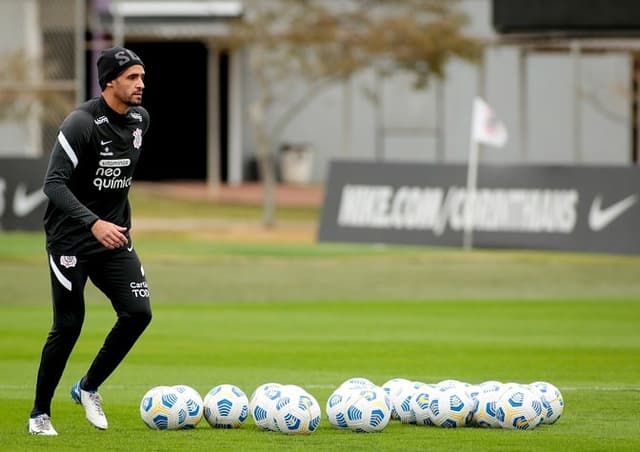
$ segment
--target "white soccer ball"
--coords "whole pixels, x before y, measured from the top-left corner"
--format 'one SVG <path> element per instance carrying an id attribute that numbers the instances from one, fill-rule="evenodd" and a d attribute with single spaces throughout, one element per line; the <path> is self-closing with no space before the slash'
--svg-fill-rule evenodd
<path id="1" fill-rule="evenodd" d="M 483 391 L 483 389 L 480 385 L 474 384 L 469 384 L 468 386 L 464 386 L 464 388 L 469 396 L 470 396 L 475 399 L 479 393 Z"/>
<path id="2" fill-rule="evenodd" d="M 321 408 L 314 396 L 298 386 L 287 385 L 282 387 L 282 392 L 275 405 L 275 412 L 273 416 L 277 430 L 286 434 L 302 434 L 307 435 L 312 433 L 318 428 L 321 418 Z"/>
<path id="3" fill-rule="evenodd" d="M 398 378 L 393 378 L 385 382 L 381 387 L 387 394 L 389 396 L 391 404 L 391 419 L 399 419 L 398 413 L 396 411 L 394 403 L 394 399 L 398 393 L 400 393 L 405 390 L 405 388 L 411 386 L 411 381 L 407 379 L 396 377 Z"/>
<path id="4" fill-rule="evenodd" d="M 479 385 L 480 391 L 474 398 L 476 399 L 476 408 L 472 416 L 472 424 L 484 428 L 497 428 L 501 427 L 500 423 L 496 417 L 497 405 L 497 401 L 504 389 L 502 385 L 493 383 L 491 384 L 483 385 Z"/>
<path id="5" fill-rule="evenodd" d="M 415 423 L 418 425 L 429 426 L 434 425 L 431 417 L 430 404 L 436 390 L 437 390 L 437 386 L 433 384 L 422 384 L 415 389 L 411 396 L 410 406 L 415 418 Z"/>
<path id="6" fill-rule="evenodd" d="M 350 394 L 344 403 L 342 408 L 344 417 L 348 428 L 356 432 L 380 432 L 386 427 L 391 418 L 391 404 L 388 396 L 382 388 L 374 386 L 374 387 L 355 390 Z"/>
<path id="7" fill-rule="evenodd" d="M 495 380 L 488 380 L 483 382 L 478 385 L 479 386 L 481 391 L 496 391 L 501 390 L 506 388 L 505 384 L 499 381 Z"/>
<path id="8" fill-rule="evenodd" d="M 530 384 L 529 386 L 537 388 L 541 392 L 543 399 L 543 410 L 544 418 L 542 423 L 547 424 L 553 424 L 560 418 L 564 410 L 564 402 L 563 397 L 559 389 L 554 385 L 548 382 L 542 381 L 538 381 Z"/>
<path id="9" fill-rule="evenodd" d="M 456 379 L 446 379 L 438 382 L 437 385 L 440 389 L 448 389 L 468 386 L 470 384 Z"/>
<path id="10" fill-rule="evenodd" d="M 360 388 L 367 388 L 371 387 L 376 386 L 372 381 L 364 377 L 351 377 L 343 382 L 339 387 L 355 388 L 353 387 Z"/>
<path id="11" fill-rule="evenodd" d="M 433 393 L 429 406 L 431 419 L 434 425 L 441 427 L 450 428 L 464 427 L 469 425 L 474 411 L 476 407 L 476 401 L 470 396 L 462 385 L 447 385 L 443 386 L 437 385 L 436 389 Z"/>
<path id="12" fill-rule="evenodd" d="M 149 428 L 157 430 L 174 430 L 183 428 L 186 423 L 188 415 L 188 409 L 187 404 L 181 393 L 169 386 L 157 386 L 147 391 L 142 398 L 140 405 L 140 414 L 143 421 Z"/>
<path id="13" fill-rule="evenodd" d="M 259 429 L 269 431 L 277 431 L 274 417 L 275 411 L 275 406 L 282 393 L 282 385 L 279 383 L 266 383 L 259 386 L 252 394 L 249 401 L 249 412 L 255 424 Z"/>
<path id="14" fill-rule="evenodd" d="M 242 426 L 248 417 L 249 409 L 249 402 L 247 397 L 243 391 L 237 386 L 230 384 L 221 384 L 212 388 L 205 397 L 204 402 L 204 416 L 211 427 L 218 428 L 238 428 Z"/>
<path id="15" fill-rule="evenodd" d="M 363 388 L 344 386 L 340 386 L 329 396 L 325 408 L 325 412 L 327 419 L 332 426 L 339 429 L 348 429 L 345 417 L 345 404 L 351 395 L 361 390 Z"/>
<path id="16" fill-rule="evenodd" d="M 410 424 L 415 424 L 416 422 L 415 414 L 411 407 L 411 398 L 416 388 L 413 381 L 401 378 L 395 378 L 388 381 L 381 388 L 388 394 L 391 405 L 392 413 L 392 418 L 400 420 L 401 423 Z"/>
<path id="17" fill-rule="evenodd" d="M 186 403 L 187 407 L 187 417 L 183 428 L 188 429 L 195 428 L 201 420 L 203 416 L 204 407 L 203 404 L 203 400 L 199 393 L 192 387 L 185 385 L 176 385 L 172 387 L 182 396 Z"/>
<path id="18" fill-rule="evenodd" d="M 536 428 L 542 421 L 544 417 L 543 410 L 543 403 L 539 396 L 524 385 L 509 385 L 502 393 L 496 402 L 496 418 L 499 422 L 501 427 L 507 429 L 530 430 Z"/>

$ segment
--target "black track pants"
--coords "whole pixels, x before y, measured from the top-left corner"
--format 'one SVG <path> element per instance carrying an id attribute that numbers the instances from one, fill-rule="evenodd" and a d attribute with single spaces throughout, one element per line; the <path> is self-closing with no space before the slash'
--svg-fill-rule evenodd
<path id="1" fill-rule="evenodd" d="M 151 320 L 151 311 L 149 299 L 149 291 L 143 269 L 135 250 L 126 247 L 86 258 L 49 255 L 49 259 L 53 304 L 53 324 L 43 348 L 37 377 L 35 401 L 31 416 L 43 413 L 51 414 L 51 401 L 60 380 L 69 357 L 81 332 L 85 313 L 84 287 L 88 278 L 103 292 L 110 301 L 117 315 L 117 320 L 85 375 L 83 385 L 85 390 L 95 390 L 103 383 L 122 361 Z"/>

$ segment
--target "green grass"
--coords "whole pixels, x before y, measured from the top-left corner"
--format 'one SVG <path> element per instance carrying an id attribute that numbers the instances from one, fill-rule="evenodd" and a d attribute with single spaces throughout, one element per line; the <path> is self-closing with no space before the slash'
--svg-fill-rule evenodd
<path id="1" fill-rule="evenodd" d="M 640 402 L 640 257 L 513 251 L 474 251 L 336 244 L 224 243 L 158 234 L 136 236 L 135 245 L 143 260 L 152 292 L 154 320 L 121 366 L 101 388 L 111 428 L 103 433 L 88 426 L 82 409 L 72 403 L 67 390 L 86 369 L 115 319 L 107 301 L 90 284 L 87 291 L 87 316 L 83 332 L 69 362 L 53 403 L 53 418 L 58 438 L 31 437 L 25 432 L 40 351 L 51 322 L 48 273 L 41 234 L 5 233 L 0 236 L 0 451 L 55 450 L 352 450 L 563 451 L 640 450 L 640 439 L 637 415 Z M 250 419 L 240 430 L 213 430 L 204 421 L 193 431 L 156 432 L 146 428 L 138 416 L 138 402 L 149 387 L 162 384 L 188 384 L 203 394 L 218 383 L 235 383 L 249 394 L 260 384 L 271 381 L 302 385 L 317 398 L 323 408 L 331 391 L 345 379 L 362 375 L 379 384 L 397 376 L 431 383 L 450 377 L 475 383 L 491 379 L 522 382 L 548 380 L 560 388 L 565 400 L 565 411 L 559 422 L 529 431 L 485 430 L 471 428 L 450 430 L 391 423 L 381 434 L 358 434 L 332 429 L 324 418 L 316 433 L 303 438 L 259 431 Z"/>

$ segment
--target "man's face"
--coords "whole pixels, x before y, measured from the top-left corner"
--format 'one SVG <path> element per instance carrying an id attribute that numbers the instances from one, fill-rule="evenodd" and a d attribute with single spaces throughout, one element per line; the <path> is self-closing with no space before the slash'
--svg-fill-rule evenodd
<path id="1" fill-rule="evenodd" d="M 114 94 L 119 101 L 128 106 L 137 106 L 142 104 L 142 94 L 145 86 L 144 82 L 145 73 L 143 65 L 133 65 L 128 68 L 114 80 L 112 82 L 114 90 Z"/>

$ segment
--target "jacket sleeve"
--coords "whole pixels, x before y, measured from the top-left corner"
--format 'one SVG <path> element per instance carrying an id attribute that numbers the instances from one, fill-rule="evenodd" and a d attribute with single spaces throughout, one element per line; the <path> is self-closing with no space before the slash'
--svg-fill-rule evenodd
<path id="1" fill-rule="evenodd" d="M 93 122 L 91 117 L 88 113 L 76 110 L 67 117 L 61 126 L 51 153 L 49 163 L 44 182 L 43 190 L 50 202 L 70 217 L 89 228 L 100 218 L 79 201 L 72 191 L 68 188 L 68 183 L 82 156 L 82 152 L 89 144 Z"/>
<path id="2" fill-rule="evenodd" d="M 149 128 L 150 124 L 150 116 L 148 112 L 144 107 L 140 107 L 141 113 L 143 117 L 143 121 L 144 127 L 143 134 L 146 134 Z"/>

